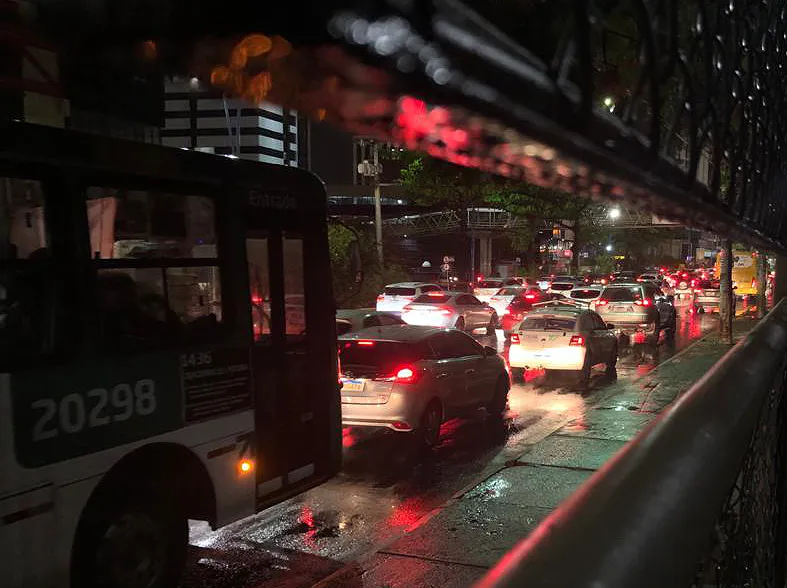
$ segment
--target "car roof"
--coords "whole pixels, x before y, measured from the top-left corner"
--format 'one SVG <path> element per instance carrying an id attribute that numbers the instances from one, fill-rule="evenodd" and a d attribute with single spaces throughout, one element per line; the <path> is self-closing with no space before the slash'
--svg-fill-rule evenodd
<path id="1" fill-rule="evenodd" d="M 356 340 L 360 339 L 397 342 L 416 342 L 436 333 L 449 330 L 444 328 L 419 325 L 391 325 L 387 326 L 371 327 L 343 335 L 338 340 Z"/>
<path id="2" fill-rule="evenodd" d="M 386 285 L 385 288 L 392 287 L 410 287 L 414 288 L 426 285 L 434 285 L 436 286 L 439 285 L 431 282 L 415 281 L 409 282 L 401 282 L 389 284 Z"/>
<path id="3" fill-rule="evenodd" d="M 583 284 L 585 285 L 580 285 L 575 288 L 574 291 L 591 290 L 601 290 L 605 288 L 606 286 L 599 284 Z"/>

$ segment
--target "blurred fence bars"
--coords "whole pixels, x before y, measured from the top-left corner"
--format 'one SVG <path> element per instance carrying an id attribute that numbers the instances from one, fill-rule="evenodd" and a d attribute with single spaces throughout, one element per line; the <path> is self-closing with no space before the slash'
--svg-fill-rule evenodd
<path id="1" fill-rule="evenodd" d="M 787 366 L 787 301 L 782 301 L 757 327 L 647 429 L 637 436 L 511 551 L 478 583 L 478 588 L 548 587 L 595 588 L 731 587 L 784 588 L 787 551 L 787 405 L 785 401 Z"/>

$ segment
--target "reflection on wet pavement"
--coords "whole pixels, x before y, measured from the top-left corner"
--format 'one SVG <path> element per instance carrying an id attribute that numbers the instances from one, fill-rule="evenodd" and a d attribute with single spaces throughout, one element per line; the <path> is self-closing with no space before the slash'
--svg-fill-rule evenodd
<path id="1" fill-rule="evenodd" d="M 339 569 L 343 564 L 398 541 L 408 531 L 427 523 L 433 510 L 451 497 L 460 495 L 482 478 L 492 476 L 483 491 L 489 495 L 517 493 L 521 490 L 494 486 L 495 473 L 510 464 L 528 447 L 534 447 L 533 459 L 549 459 L 548 447 L 539 443 L 562 427 L 561 435 L 593 437 L 596 432 L 611 440 L 625 439 L 628 431 L 654 415 L 642 412 L 640 402 L 627 404 L 620 392 L 714 326 L 714 316 L 689 314 L 687 307 L 680 307 L 678 328 L 674 344 L 663 340 L 655 349 L 639 346 L 623 351 L 619 360 L 617 381 L 605 376 L 601 367 L 594 371 L 588 391 L 582 394 L 572 376 L 545 379 L 543 372 L 528 372 L 524 382 L 513 384 L 509 397 L 509 409 L 504 418 L 491 418 L 483 411 L 443 423 L 439 447 L 427 455 L 417 449 L 406 434 L 349 427 L 343 431 L 344 467 L 340 475 L 321 486 L 263 512 L 214 532 L 204 523 L 191 524 L 192 560 L 181 588 L 270 588 L 274 586 L 308 586 Z M 507 347 L 502 336 L 477 336 L 480 343 L 496 347 L 505 357 Z M 489 557 L 497 556 L 497 549 L 491 549 Z M 587 411 L 590 406 L 602 409 Z"/>

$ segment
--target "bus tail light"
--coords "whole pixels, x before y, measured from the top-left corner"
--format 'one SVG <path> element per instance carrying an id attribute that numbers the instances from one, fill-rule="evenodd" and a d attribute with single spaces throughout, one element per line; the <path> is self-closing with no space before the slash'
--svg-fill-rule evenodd
<path id="1" fill-rule="evenodd" d="M 569 345 L 570 346 L 579 346 L 581 347 L 585 345 L 585 338 L 579 335 L 573 335 L 570 340 Z"/>
<path id="2" fill-rule="evenodd" d="M 512 336 L 511 337 L 510 340 L 511 344 L 519 344 L 520 342 L 520 337 L 518 334 L 514 333 L 510 335 Z"/>

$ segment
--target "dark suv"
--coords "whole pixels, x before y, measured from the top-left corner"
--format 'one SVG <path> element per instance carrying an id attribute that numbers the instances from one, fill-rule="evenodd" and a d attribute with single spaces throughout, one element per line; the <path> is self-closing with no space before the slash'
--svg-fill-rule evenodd
<path id="1" fill-rule="evenodd" d="M 676 314 L 673 297 L 665 295 L 657 286 L 648 283 L 624 284 L 616 283 L 603 289 L 600 298 L 594 303 L 594 308 L 606 323 L 613 325 L 616 330 L 630 337 L 640 335 L 654 342 L 658 342 L 659 334 L 663 329 L 669 337 L 674 337 L 676 326 Z"/>

